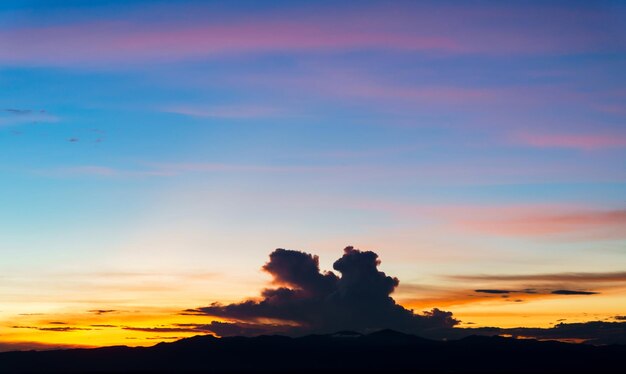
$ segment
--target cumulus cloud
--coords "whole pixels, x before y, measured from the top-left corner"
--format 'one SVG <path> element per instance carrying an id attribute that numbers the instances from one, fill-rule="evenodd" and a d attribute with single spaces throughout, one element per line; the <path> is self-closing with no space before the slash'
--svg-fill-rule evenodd
<path id="1" fill-rule="evenodd" d="M 260 300 L 249 300 L 231 304 L 214 303 L 208 306 L 185 310 L 185 314 L 207 315 L 226 319 L 230 322 L 215 322 L 205 328 L 220 335 L 250 335 L 277 332 L 295 335 L 309 333 L 328 333 L 342 330 L 371 331 L 387 328 L 424 335 L 432 335 L 456 325 L 459 321 L 453 318 L 452 313 L 434 309 L 423 314 L 417 314 L 399 305 L 391 296 L 400 281 L 378 270 L 381 261 L 376 253 L 346 247 L 343 256 L 333 264 L 333 269 L 339 272 L 341 277 L 332 272 L 320 272 L 318 257 L 304 252 L 282 249 L 277 249 L 270 254 L 270 260 L 263 266 L 264 270 L 273 276 L 273 283 L 277 286 L 262 291 Z"/>

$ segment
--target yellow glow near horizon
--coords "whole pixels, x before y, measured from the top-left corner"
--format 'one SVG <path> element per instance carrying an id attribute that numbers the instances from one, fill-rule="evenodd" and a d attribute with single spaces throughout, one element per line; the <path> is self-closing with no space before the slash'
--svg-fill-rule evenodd
<path id="1" fill-rule="evenodd" d="M 181 315 L 180 311 L 186 308 L 162 308 L 139 306 L 132 306 L 120 311 L 98 313 L 63 311 L 25 315 L 8 315 L 4 312 L 0 321 L 1 343 L 33 342 L 53 346 L 65 345 L 90 347 L 115 345 L 148 346 L 163 341 L 169 341 L 206 333 L 202 331 L 185 331 L 185 324 L 207 324 L 218 319 L 206 316 Z M 626 299 L 622 290 L 614 290 L 605 294 L 586 296 L 550 296 L 538 297 L 522 303 L 508 302 L 496 298 L 478 300 L 474 302 L 452 305 L 445 309 L 453 312 L 456 318 L 463 322 L 458 327 L 534 327 L 549 328 L 560 322 L 568 323 L 607 320 L 626 311 Z M 440 306 L 437 302 L 427 303 L 404 302 L 403 307 L 412 308 L 417 312 Z M 158 329 L 151 331 L 139 331 L 132 328 Z M 68 327 L 71 331 L 60 331 Z M 589 298 L 593 298 L 593 303 L 588 302 Z"/>
<path id="2" fill-rule="evenodd" d="M 161 341 L 169 341 L 206 333 L 202 331 L 185 331 L 185 324 L 206 324 L 218 319 L 211 317 L 200 316 L 180 315 L 180 309 L 148 309 L 141 312 L 126 311 L 105 313 L 101 315 L 86 313 L 67 313 L 24 315 L 2 320 L 2 342 L 34 342 L 51 345 L 100 346 L 118 345 L 139 346 L 153 345 Z M 158 328 L 171 329 L 182 329 L 179 331 L 159 331 Z M 135 328 L 158 329 L 153 331 L 132 330 Z M 66 327 L 70 331 L 62 331 Z"/>

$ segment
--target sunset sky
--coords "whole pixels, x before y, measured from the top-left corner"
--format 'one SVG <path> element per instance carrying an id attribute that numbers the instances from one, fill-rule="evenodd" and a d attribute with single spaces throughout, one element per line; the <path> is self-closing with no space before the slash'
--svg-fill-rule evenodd
<path id="1" fill-rule="evenodd" d="M 609 321 L 626 314 L 626 2 L 612 1 L 462 2 L 420 1 L 25 1 L 0 1 L 0 349 L 70 345 L 149 345 L 199 333 L 188 327 L 228 319 L 182 312 L 219 302 L 226 304 L 259 297 L 261 290 L 272 286 L 272 277 L 261 269 L 275 248 L 288 248 L 318 255 L 321 270 L 331 270 L 346 246 L 377 252 L 382 262 L 378 268 L 401 282 L 392 295 L 399 304 L 418 313 L 436 308 L 452 312 L 462 326 L 549 327 L 559 322 Z"/>

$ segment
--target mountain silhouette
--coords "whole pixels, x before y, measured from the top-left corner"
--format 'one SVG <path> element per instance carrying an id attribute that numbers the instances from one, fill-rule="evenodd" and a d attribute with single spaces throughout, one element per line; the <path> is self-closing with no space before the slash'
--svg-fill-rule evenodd
<path id="1" fill-rule="evenodd" d="M 0 352 L 0 373 L 181 373 L 297 372 L 422 373 L 473 373 L 477 372 L 512 373 L 623 373 L 626 345 L 597 346 L 525 339 L 515 339 L 496 336 L 473 336 L 451 341 L 435 341 L 391 330 L 383 330 L 365 335 L 348 331 L 325 335 L 311 335 L 294 338 L 276 335 L 218 338 L 208 335 L 192 337 L 169 343 L 160 343 L 151 347 L 134 347 L 118 346 L 88 349 L 75 349 L 43 351 Z"/>

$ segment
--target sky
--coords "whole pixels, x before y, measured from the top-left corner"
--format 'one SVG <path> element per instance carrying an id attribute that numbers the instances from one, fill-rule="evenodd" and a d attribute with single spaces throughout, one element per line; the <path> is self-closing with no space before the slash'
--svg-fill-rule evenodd
<path id="1" fill-rule="evenodd" d="M 428 1 L 7 1 L 0 2 L 0 348 L 65 346 L 148 345 L 198 333 L 186 326 L 233 321 L 229 314 L 184 313 L 218 303 L 227 305 L 258 296 L 282 278 L 262 268 L 277 247 L 318 255 L 319 269 L 331 271 L 347 245 L 378 254 L 379 270 L 400 280 L 392 295 L 398 304 L 417 313 L 435 308 L 451 312 L 460 326 L 549 327 L 558 323 L 613 320 L 626 312 L 626 3 L 615 1 L 468 2 Z"/>

